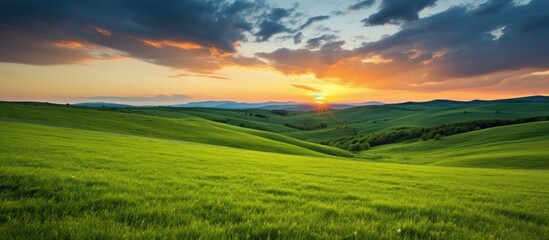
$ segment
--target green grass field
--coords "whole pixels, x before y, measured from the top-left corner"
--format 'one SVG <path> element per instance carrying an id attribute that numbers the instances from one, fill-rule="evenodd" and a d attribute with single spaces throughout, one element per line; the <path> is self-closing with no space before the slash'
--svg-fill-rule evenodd
<path id="1" fill-rule="evenodd" d="M 376 106 L 366 106 L 331 112 L 304 113 L 300 112 L 292 112 L 287 116 L 281 116 L 274 114 L 267 110 L 238 110 L 204 109 L 158 108 L 138 108 L 129 110 L 121 109 L 116 110 L 129 113 L 172 118 L 180 118 L 186 116 L 194 116 L 211 120 L 224 121 L 229 125 L 238 126 L 283 134 L 298 139 L 315 142 L 330 139 L 348 136 L 357 133 L 371 133 L 398 127 L 424 127 L 438 125 L 445 123 L 484 119 L 510 119 L 549 115 L 549 102 L 527 103 L 520 102 L 506 103 L 497 103 L 479 105 L 451 102 L 430 102 L 426 103 L 407 103 Z M 328 127 L 323 129 L 304 131 L 284 126 L 285 123 L 300 126 L 313 126 L 319 123 L 327 123 Z M 245 113 L 259 114 L 267 116 L 267 119 L 250 116 Z"/>
<path id="2" fill-rule="evenodd" d="M 288 153 L 302 155 L 321 155 L 326 154 L 342 156 L 351 156 L 348 152 L 339 149 L 303 141 L 273 133 L 223 124 L 188 115 L 179 115 L 175 118 L 160 117 L 137 114 L 130 114 L 122 112 L 72 108 L 60 105 L 10 104 L 0 103 L 0 116 L 9 121 L 22 121 L 32 123 L 109 132 L 156 138 L 188 141 L 248 149 L 272 152 Z"/>
<path id="3" fill-rule="evenodd" d="M 266 132 L 209 121 L 197 115 L 176 109 L 94 109 L 42 104 L 0 103 L 0 190 L 0 239 L 95 239 L 99 238 L 158 239 L 520 239 L 547 239 L 549 231 L 549 217 L 548 122 L 529 123 L 488 129 L 421 142 L 391 144 L 360 153 L 356 158 L 346 151 L 299 140 L 272 131 Z M 516 117 L 541 115 L 547 111 L 537 106 L 507 107 Z M 252 122 L 269 121 L 275 129 L 285 118 L 253 119 L 239 111 L 230 111 L 224 118 L 239 118 Z M 290 115 L 297 124 L 304 119 L 325 118 L 314 113 Z M 283 133 L 315 134 L 320 131 L 291 131 Z M 222 116 L 223 110 L 211 110 L 211 114 Z M 422 123 L 418 114 L 417 123 L 428 125 L 437 121 Z M 344 121 L 357 121 L 355 117 L 347 116 Z M 493 111 L 485 105 L 480 111 Z M 447 109 L 444 116 L 455 110 Z M 463 109 L 454 114 L 461 116 Z"/>
<path id="4" fill-rule="evenodd" d="M 364 151 L 361 155 L 366 159 L 412 164 L 424 164 L 450 166 L 471 167 L 530 169 L 549 169 L 549 132 L 549 121 L 544 121 L 491 128 L 445 137 L 440 140 L 432 140 L 407 143 L 393 144 L 377 147 L 369 151 Z"/>

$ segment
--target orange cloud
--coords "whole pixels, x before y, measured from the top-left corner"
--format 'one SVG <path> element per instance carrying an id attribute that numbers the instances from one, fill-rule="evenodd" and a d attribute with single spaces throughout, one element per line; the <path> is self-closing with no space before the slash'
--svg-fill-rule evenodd
<path id="1" fill-rule="evenodd" d="M 97 27 L 95 27 L 95 31 L 103 35 L 108 37 L 112 35 L 113 34 L 109 31 L 103 28 Z"/>
<path id="2" fill-rule="evenodd" d="M 549 70 L 544 70 L 546 71 L 539 71 L 531 73 L 529 74 L 536 76 L 549 76 Z"/>
<path id="3" fill-rule="evenodd" d="M 85 45 L 79 42 L 73 41 L 57 41 L 59 42 L 54 42 L 53 45 L 57 47 L 64 48 L 69 48 L 73 49 L 85 47 L 83 46 Z"/>
<path id="4" fill-rule="evenodd" d="M 78 63 L 99 60 L 118 60 L 126 58 L 125 54 L 113 49 L 89 43 L 84 42 L 72 41 L 59 41 L 50 43 L 52 46 L 59 48 L 59 51 L 63 51 L 67 54 L 73 56 L 77 56 L 77 58 L 71 60 L 69 63 Z M 53 59 L 56 57 L 53 55 L 48 55 L 49 59 Z"/>
<path id="5" fill-rule="evenodd" d="M 133 42 L 154 48 L 154 51 L 145 50 L 141 51 L 139 46 L 132 45 L 128 44 L 132 49 L 134 53 L 140 53 L 137 58 L 150 59 L 147 61 L 157 64 L 169 66 L 178 69 L 201 74 L 210 74 L 220 69 L 231 66 L 238 66 L 246 68 L 257 68 L 267 66 L 264 62 L 256 58 L 241 56 L 236 53 L 228 51 L 215 47 L 202 45 L 191 42 L 187 42 L 174 40 L 155 40 L 140 38 L 128 37 Z M 182 51 L 174 51 L 170 48 L 176 48 Z"/>
<path id="6" fill-rule="evenodd" d="M 161 48 L 163 47 L 161 42 L 154 41 L 145 39 L 141 39 L 139 40 L 145 44 L 145 45 L 150 46 L 156 48 Z"/>
<path id="7" fill-rule="evenodd" d="M 163 40 L 159 41 L 144 39 L 138 39 L 146 45 L 149 46 L 160 49 L 164 47 L 173 47 L 178 48 L 184 50 L 191 50 L 208 49 L 211 56 L 218 58 L 223 58 L 228 57 L 233 55 L 235 53 L 228 52 L 215 47 L 207 48 L 201 45 L 192 42 L 188 42 L 171 40 Z M 235 42 L 235 46 L 237 46 L 240 44 L 237 42 Z"/>
<path id="8" fill-rule="evenodd" d="M 376 64 L 389 63 L 393 61 L 392 59 L 386 59 L 382 57 L 379 55 L 373 55 L 373 56 L 362 59 L 362 62 L 365 63 L 371 63 Z"/>
<path id="9" fill-rule="evenodd" d="M 384 54 L 361 54 L 354 51 L 342 49 L 339 44 L 334 42 L 332 46 L 324 46 L 319 50 L 313 51 L 305 49 L 300 49 L 294 50 L 283 48 L 270 53 L 260 53 L 256 55 L 268 61 L 273 68 L 287 75 L 298 75 L 313 74 L 316 78 L 335 83 L 378 89 L 404 89 L 417 88 L 418 84 L 429 82 L 436 82 L 449 78 L 443 76 L 445 72 L 441 72 L 440 64 L 436 65 L 432 64 L 422 64 L 428 58 L 422 53 L 411 52 L 402 54 L 398 53 Z"/>
<path id="10" fill-rule="evenodd" d="M 156 48 L 162 48 L 167 46 L 179 48 L 184 50 L 188 50 L 201 49 L 204 47 L 200 45 L 195 43 L 190 42 L 186 42 L 170 40 L 165 40 L 159 41 L 144 39 L 138 39 L 141 41 L 146 45 Z"/>
<path id="11" fill-rule="evenodd" d="M 168 40 L 163 42 L 164 45 L 176 47 L 182 49 L 188 50 L 197 49 L 201 49 L 203 48 L 201 45 L 190 42 L 184 42 L 172 41 Z"/>
<path id="12" fill-rule="evenodd" d="M 221 50 L 217 49 L 219 48 L 212 47 L 211 49 L 210 47 L 210 52 L 213 56 L 222 57 L 227 57 L 233 55 L 233 53 L 228 52 Z"/>

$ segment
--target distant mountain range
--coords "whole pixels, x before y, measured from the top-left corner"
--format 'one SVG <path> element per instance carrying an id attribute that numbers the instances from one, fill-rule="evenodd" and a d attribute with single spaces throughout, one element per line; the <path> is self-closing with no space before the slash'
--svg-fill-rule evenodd
<path id="1" fill-rule="evenodd" d="M 315 105 L 311 104 L 291 102 L 275 102 L 273 101 L 257 103 L 246 103 L 230 101 L 208 101 L 204 102 L 193 102 L 185 104 L 178 105 L 174 105 L 174 107 L 192 108 L 207 108 L 230 109 L 254 109 L 277 110 L 300 111 L 311 111 L 315 110 Z M 382 105 L 382 102 L 373 101 L 369 102 L 346 104 L 328 104 L 327 107 L 334 110 L 351 108 L 357 106 L 376 105 Z"/>
<path id="2" fill-rule="evenodd" d="M 171 107 L 190 108 L 207 108 L 226 109 L 237 110 L 254 109 L 277 110 L 300 111 L 311 111 L 315 110 L 315 105 L 311 104 L 292 102 L 291 101 L 285 102 L 268 101 L 268 102 L 251 103 L 230 101 L 204 101 L 200 102 L 192 102 L 184 104 L 170 105 L 166 105 Z M 385 103 L 374 101 L 369 102 L 342 104 L 328 104 L 327 108 L 336 110 L 345 109 L 360 106 L 381 105 Z M 151 107 L 149 106 L 137 106 L 122 104 L 102 102 L 87 102 L 83 103 L 73 104 L 77 106 L 98 107 Z"/>
<path id="3" fill-rule="evenodd" d="M 276 110 L 299 111 L 315 111 L 315 104 L 300 103 L 288 101 L 286 102 L 280 102 L 272 101 L 255 103 L 251 103 L 231 101 L 202 101 L 200 102 L 192 102 L 184 104 L 172 105 L 167 105 L 171 107 L 190 108 L 206 108 L 227 109 L 236 110 L 255 109 Z M 404 104 L 415 104 L 448 105 L 481 105 L 494 103 L 533 102 L 549 102 L 549 96 L 529 96 L 527 97 L 513 98 L 509 99 L 489 100 L 458 101 L 441 99 L 425 102 L 407 102 Z M 361 106 L 384 105 L 386 103 L 375 101 L 368 102 L 333 104 L 327 104 L 328 109 L 338 110 L 351 108 Z M 151 107 L 149 106 L 136 106 L 124 104 L 101 102 L 88 102 L 84 103 L 78 103 L 73 105 L 79 106 L 96 107 Z"/>
<path id="4" fill-rule="evenodd" d="M 72 105 L 77 106 L 95 107 L 136 107 L 132 105 L 114 103 L 104 102 L 85 102 L 83 103 L 77 103 Z"/>
<path id="5" fill-rule="evenodd" d="M 192 102 L 184 104 L 172 105 L 173 107 L 196 108 L 207 108 L 230 109 L 256 109 L 265 107 L 270 106 L 284 106 L 295 105 L 295 102 L 274 102 L 274 101 L 255 103 L 250 103 L 230 101 L 203 101 L 201 102 Z"/>

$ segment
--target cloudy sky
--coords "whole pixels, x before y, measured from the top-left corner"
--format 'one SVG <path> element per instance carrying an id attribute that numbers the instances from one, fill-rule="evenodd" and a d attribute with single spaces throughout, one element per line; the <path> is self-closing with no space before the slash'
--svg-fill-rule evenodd
<path id="1" fill-rule="evenodd" d="M 79 0 L 1 0 L 0 8 L 0 99 L 64 102 L 104 101 L 139 104 L 167 104 L 207 100 L 265 101 L 269 100 L 310 102 L 320 99 L 330 102 L 359 102 L 376 100 L 390 102 L 443 98 L 450 99 L 490 99 L 549 93 L 549 1 L 545 0 L 358 0 L 255 1 L 237 0 Z"/>

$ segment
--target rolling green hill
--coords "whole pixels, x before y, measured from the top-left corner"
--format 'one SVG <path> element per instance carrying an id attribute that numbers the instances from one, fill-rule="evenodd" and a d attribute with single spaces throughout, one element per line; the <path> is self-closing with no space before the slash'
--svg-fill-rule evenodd
<path id="1" fill-rule="evenodd" d="M 359 133 L 372 133 L 399 127 L 423 127 L 470 120 L 491 119 L 511 119 L 549 115 L 549 101 L 533 102 L 499 101 L 478 103 L 447 101 L 433 101 L 424 103 L 412 103 L 392 104 L 377 106 L 367 106 L 329 112 L 289 112 L 288 116 L 281 116 L 266 110 L 234 110 L 212 109 L 150 108 L 142 108 L 132 109 L 131 113 L 176 118 L 191 115 L 232 125 L 278 133 L 303 140 L 315 142 L 331 139 L 350 136 Z M 286 123 L 294 126 L 313 127 L 320 123 L 326 123 L 328 127 L 314 130 L 301 130 L 285 126 Z M 259 114 L 267 118 L 255 117 Z"/>
<path id="2" fill-rule="evenodd" d="M 156 116 L 179 118 L 183 115 L 190 115 L 235 126 L 243 126 L 248 128 L 273 132 L 278 133 L 289 133 L 297 130 L 284 126 L 289 118 L 273 114 L 267 110 L 260 110 L 256 109 L 250 110 L 233 110 L 197 108 L 186 109 L 188 108 L 159 107 L 161 108 L 140 108 L 132 110 L 132 113 Z M 268 116 L 268 118 L 255 117 L 256 113 L 264 116 Z M 293 114 L 302 114 L 300 113 L 294 112 Z M 294 121 L 289 121 L 294 123 Z"/>
<path id="3" fill-rule="evenodd" d="M 325 154 L 348 157 L 353 154 L 343 150 L 297 139 L 299 138 L 311 140 L 310 138 L 331 139 L 335 136 L 351 136 L 360 132 L 377 132 L 400 126 L 432 126 L 439 123 L 458 122 L 458 119 L 512 119 L 518 116 L 537 116 L 549 113 L 549 106 L 544 102 L 525 103 L 521 102 L 499 102 L 482 105 L 448 101 L 434 101 L 426 103 L 407 103 L 392 105 L 360 107 L 328 113 L 305 113 L 289 112 L 287 116 L 278 115 L 266 110 L 185 109 L 164 107 L 158 108 L 95 108 L 33 103 L 0 103 L 0 118 L 6 121 L 25 122 L 90 130 L 166 139 L 203 143 L 263 151 L 315 156 Z M 458 159 L 470 159 L 469 164 L 464 161 L 457 163 L 437 163 L 436 156 L 442 152 L 451 149 L 451 145 L 438 145 L 431 152 L 428 146 L 423 147 L 423 154 L 417 154 L 421 159 L 413 158 L 406 154 L 409 145 L 414 148 L 422 143 L 411 144 L 405 143 L 397 146 L 404 148 L 404 157 L 400 159 L 396 146 L 388 146 L 386 151 L 381 148 L 366 152 L 366 159 L 379 159 L 381 155 L 385 161 L 430 164 L 440 164 L 462 166 L 484 165 L 484 167 L 546 168 L 547 161 L 541 161 L 539 156 L 544 154 L 542 145 L 536 144 L 529 146 L 530 151 L 539 152 L 522 160 L 533 163 L 531 167 L 511 163 L 517 161 L 516 154 L 506 155 L 506 158 L 496 161 L 488 154 L 469 154 Z M 326 129 L 307 131 L 290 128 L 283 125 L 288 122 L 298 125 L 306 125 L 326 121 L 330 127 Z M 255 124 L 255 128 L 263 128 L 269 131 L 265 131 L 247 128 Z M 473 137 L 465 142 L 472 143 L 477 137 Z M 231 126 L 238 124 L 246 124 L 246 127 Z M 370 122 L 365 119 L 379 119 Z M 460 149 L 461 145 L 454 147 Z"/>
<path id="4" fill-rule="evenodd" d="M 510 168 L 549 169 L 549 125 L 549 121 L 528 123 L 498 127 L 476 131 L 445 137 L 440 140 L 432 140 L 409 143 L 390 144 L 374 148 L 363 152 L 362 156 L 367 159 L 413 164 L 424 164 L 450 166 L 471 167 Z"/>
<path id="5" fill-rule="evenodd" d="M 372 162 L 260 152 L 213 145 L 93 130 L 46 125 L 35 119 L 26 123 L 0 121 L 0 163 L 0 236 L 9 239 L 139 238 L 218 239 L 222 238 L 241 239 L 435 239 L 543 239 L 549 230 L 549 172 L 545 170 L 509 170 L 436 167 Z"/>
<path id="6" fill-rule="evenodd" d="M 494 103 L 482 105 L 459 104 L 453 103 L 440 104 L 431 103 L 411 103 L 377 106 L 358 107 L 329 113 L 314 113 L 298 115 L 294 117 L 295 121 L 308 123 L 319 122 L 327 122 L 330 127 L 326 129 L 311 131 L 299 131 L 288 134 L 290 136 L 306 140 L 318 142 L 328 139 L 350 136 L 356 133 L 370 133 L 400 127 L 423 127 L 470 120 L 489 119 L 509 119 L 538 116 L 545 116 L 549 115 L 549 103 L 544 102 L 538 103 Z"/>
<path id="7" fill-rule="evenodd" d="M 341 156 L 350 156 L 350 153 L 339 149 L 294 139 L 274 133 L 260 131 L 218 123 L 187 115 L 178 115 L 178 118 L 169 118 L 97 109 L 76 108 L 68 106 L 46 104 L 22 103 L 17 104 L 11 103 L 0 103 L 0 119 L 7 121 L 24 122 L 47 125 L 117 133 L 148 137 L 195 142 L 272 152 L 288 153 L 302 155 L 320 156 L 326 154 Z M 133 111 L 126 108 L 125 111 Z"/>

